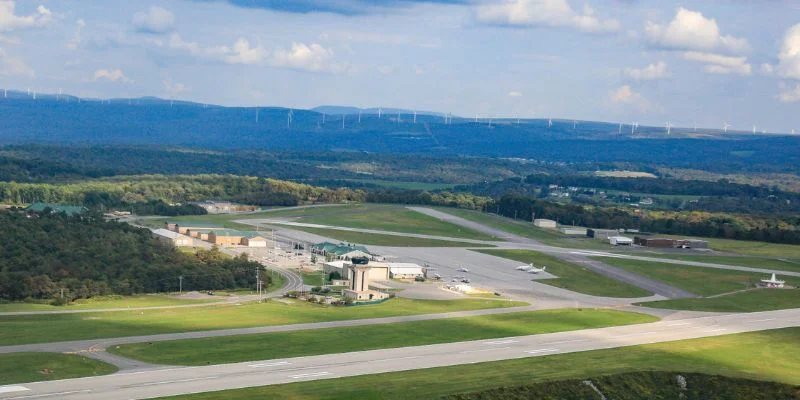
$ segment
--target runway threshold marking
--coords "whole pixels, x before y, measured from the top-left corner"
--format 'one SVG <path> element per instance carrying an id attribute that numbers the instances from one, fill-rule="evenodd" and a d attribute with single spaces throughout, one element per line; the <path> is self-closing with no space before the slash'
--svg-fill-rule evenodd
<path id="1" fill-rule="evenodd" d="M 325 376 L 332 374 L 329 372 L 317 372 L 319 373 L 313 373 L 305 374 L 293 375 L 289 377 L 292 379 L 298 379 L 309 378 Z"/>
<path id="2" fill-rule="evenodd" d="M 70 391 L 44 394 L 34 395 L 21 396 L 9 398 L 7 400 L 22 399 L 41 398 L 46 397 L 60 396 L 72 394 L 83 393 L 91 392 L 91 390 L 87 389 L 86 390 Z"/>
<path id="3" fill-rule="evenodd" d="M 254 364 L 248 365 L 248 367 L 255 368 L 271 367 L 278 366 L 288 365 L 292 363 L 284 361 L 283 361 L 282 362 L 264 363 Z"/>
<path id="4" fill-rule="evenodd" d="M 538 354 L 552 352 L 556 352 L 559 350 L 557 349 L 552 348 L 548 348 L 546 349 L 539 349 L 527 351 L 524 353 L 531 354 Z"/>
<path id="5" fill-rule="evenodd" d="M 30 389 L 26 387 L 18 385 L 13 385 L 11 386 L 0 386 L 0 393 L 9 393 L 25 391 L 29 391 Z"/>

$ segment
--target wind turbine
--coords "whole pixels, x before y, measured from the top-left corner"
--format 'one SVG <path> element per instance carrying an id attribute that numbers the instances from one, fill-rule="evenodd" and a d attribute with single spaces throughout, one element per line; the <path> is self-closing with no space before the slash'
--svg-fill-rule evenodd
<path id="1" fill-rule="evenodd" d="M 361 118 L 362 112 L 359 108 L 358 119 L 358 124 L 362 123 L 361 122 Z"/>
<path id="2" fill-rule="evenodd" d="M 477 124 L 478 122 L 478 116 L 476 113 L 474 122 Z"/>
<path id="3" fill-rule="evenodd" d="M 413 118 L 413 123 L 416 124 L 417 122 L 417 111 L 414 111 Z"/>
<path id="4" fill-rule="evenodd" d="M 619 123 L 618 134 L 621 134 L 623 126 L 623 124 L 621 123 Z"/>
<path id="5" fill-rule="evenodd" d="M 322 125 L 324 125 L 326 121 L 326 114 L 324 113 L 322 113 Z"/>
<path id="6" fill-rule="evenodd" d="M 548 129 L 552 127 L 553 125 L 552 118 L 548 118 Z"/>
<path id="7" fill-rule="evenodd" d="M 291 129 L 291 127 L 293 119 L 293 110 L 291 109 L 289 109 L 287 116 L 287 128 L 290 129 Z"/>
<path id="8" fill-rule="evenodd" d="M 378 118 L 380 119 L 382 115 L 382 108 L 379 108 L 378 113 Z"/>
<path id="9" fill-rule="evenodd" d="M 259 122 L 259 109 L 257 108 L 256 107 L 255 123 L 258 124 Z"/>
<path id="10" fill-rule="evenodd" d="M 672 125 L 671 122 L 667 122 L 666 125 L 666 134 L 669 135 L 671 134 L 671 129 Z"/>
<path id="11" fill-rule="evenodd" d="M 753 135 L 756 135 L 757 131 L 756 132 L 756 128 L 757 130 L 756 125 L 753 125 L 752 131 Z"/>
<path id="12" fill-rule="evenodd" d="M 4 89 L 4 98 L 7 98 L 7 89 Z"/>
<path id="13" fill-rule="evenodd" d="M 631 125 L 631 134 L 634 134 L 635 129 L 636 125 L 636 122 L 632 122 Z"/>
<path id="14" fill-rule="evenodd" d="M 345 127 L 346 114 L 342 114 L 342 128 L 344 131 Z"/>
<path id="15" fill-rule="evenodd" d="M 723 127 L 724 134 L 725 133 L 727 133 L 728 129 L 731 125 L 728 124 L 727 121 L 725 121 Z"/>
<path id="16" fill-rule="evenodd" d="M 58 88 L 57 97 L 57 101 L 60 101 L 60 98 L 62 93 L 62 89 L 60 88 Z"/>
<path id="17" fill-rule="evenodd" d="M 573 130 L 576 130 L 577 125 L 577 121 L 575 120 L 573 120 Z"/>

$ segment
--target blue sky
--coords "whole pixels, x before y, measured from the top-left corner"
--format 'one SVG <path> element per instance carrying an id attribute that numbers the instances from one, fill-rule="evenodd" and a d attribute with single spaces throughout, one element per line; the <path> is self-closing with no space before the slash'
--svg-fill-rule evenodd
<path id="1" fill-rule="evenodd" d="M 324 104 L 396 107 L 447 112 L 465 116 L 558 118 L 618 121 L 721 128 L 726 120 L 733 129 L 779 131 L 800 130 L 800 2 L 725 0 L 680 2 L 632 0 L 426 0 L 164 0 L 113 2 L 106 0 L 0 0 L 0 87 L 70 93 L 86 97 L 161 96 L 228 105 L 273 105 L 306 108 Z"/>

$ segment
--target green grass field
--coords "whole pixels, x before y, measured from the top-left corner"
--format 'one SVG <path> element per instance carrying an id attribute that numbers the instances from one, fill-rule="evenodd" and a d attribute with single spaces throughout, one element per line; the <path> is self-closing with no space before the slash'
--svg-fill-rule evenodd
<path id="1" fill-rule="evenodd" d="M 563 261 L 545 254 L 528 250 L 493 250 L 475 250 L 483 253 L 519 261 L 523 263 L 534 263 L 536 267 L 547 266 L 547 272 L 557 275 L 558 279 L 547 279 L 537 280 L 538 283 L 546 284 L 581 293 L 597 296 L 631 298 L 649 296 L 653 294 L 635 286 L 609 278 L 578 265 Z M 528 279 L 524 273 L 520 272 L 521 279 Z"/>
<path id="2" fill-rule="evenodd" d="M 547 245 L 571 248 L 605 250 L 609 250 L 613 248 L 605 242 L 588 238 L 579 238 L 566 236 L 555 230 L 539 228 L 533 225 L 528 221 L 523 221 L 502 217 L 492 214 L 483 213 L 476 211 L 445 207 L 432 207 L 437 210 L 513 234 L 535 240 Z"/>
<path id="3" fill-rule="evenodd" d="M 647 253 L 646 257 L 653 257 L 689 261 L 701 262 L 766 269 L 773 269 L 777 271 L 789 271 L 800 272 L 800 260 L 767 258 L 747 256 L 727 256 L 705 255 L 662 254 L 653 254 Z"/>
<path id="4" fill-rule="evenodd" d="M 401 205 L 362 204 L 331 208 L 310 208 L 298 209 L 284 213 L 277 211 L 270 215 L 299 217 L 298 222 L 310 223 L 323 225 L 370 229 L 398 232 L 483 240 L 493 240 L 497 238 L 475 231 L 408 209 Z"/>
<path id="5" fill-rule="evenodd" d="M 395 235 L 389 235 L 355 232 L 331 229 L 299 227 L 291 227 L 291 229 L 299 230 L 310 233 L 338 240 L 343 242 L 354 243 L 365 245 L 386 246 L 403 247 L 494 247 L 493 245 L 477 244 L 465 242 L 430 239 L 412 237 Z"/>
<path id="6" fill-rule="evenodd" d="M 224 301 L 223 297 L 212 299 L 193 300 L 183 299 L 162 295 L 140 295 L 136 296 L 110 296 L 78 300 L 67 306 L 54 306 L 47 303 L 0 303 L 0 312 L 54 311 L 88 310 L 118 308 L 160 307 L 193 304 L 199 304 Z"/>
<path id="7" fill-rule="evenodd" d="M 725 239 L 696 237 L 699 239 L 708 241 L 710 248 L 721 252 L 732 253 L 748 256 L 772 258 L 792 259 L 796 260 L 800 259 L 800 245 L 781 244 L 762 242 Z M 665 235 L 657 235 L 660 237 L 670 237 L 682 239 L 690 237 L 685 236 Z"/>
<path id="8" fill-rule="evenodd" d="M 330 321 L 449 312 L 454 311 L 521 306 L 527 303 L 502 300 L 476 299 L 444 301 L 395 299 L 381 304 L 355 307 L 338 307 L 317 305 L 295 300 L 290 304 L 278 302 L 214 305 L 205 307 L 71 314 L 12 316 L 0 317 L 0 345 L 6 345 L 102 338 L 194 331 Z"/>
<path id="9" fill-rule="evenodd" d="M 0 385 L 21 383 L 39 381 L 56 380 L 110 374 L 116 372 L 117 368 L 112 365 L 80 356 L 54 353 L 25 352 L 27 353 L 18 353 L 0 354 Z"/>
<path id="10" fill-rule="evenodd" d="M 634 273 L 643 276 L 657 280 L 702 296 L 711 296 L 754 287 L 760 279 L 769 277 L 763 274 L 714 268 L 708 268 L 653 262 L 607 257 L 592 257 L 608 264 Z M 792 284 L 800 284 L 800 279 L 786 277 L 787 283 Z"/>
<path id="11" fill-rule="evenodd" d="M 657 308 L 696 311 L 721 312 L 749 312 L 768 311 L 781 309 L 800 308 L 800 290 L 796 289 L 779 290 L 757 289 L 713 298 L 695 299 L 679 299 L 640 303 L 641 306 Z"/>
<path id="12" fill-rule="evenodd" d="M 327 278 L 319 272 L 307 272 L 301 271 L 300 274 L 305 285 L 316 286 L 322 286 Z"/>
<path id="13" fill-rule="evenodd" d="M 779 382 L 795 385 L 800 385 L 800 328 L 786 329 L 629 347 L 523 359 L 345 378 L 338 378 L 334 381 L 324 380 L 172 397 L 172 399 L 199 400 L 224 398 L 233 400 L 256 399 L 287 400 L 323 400 L 346 399 L 373 400 L 412 400 L 437 399 L 445 395 L 558 380 L 587 378 L 603 375 L 642 371 L 693 372 Z"/>
<path id="14" fill-rule="evenodd" d="M 201 365 L 271 359 L 421 345 L 528 335 L 651 322 L 659 319 L 648 315 L 612 310 L 570 309 L 527 312 L 460 318 L 343 328 L 337 328 L 280 333 L 233 336 L 219 338 L 199 339 L 125 345 L 110 349 L 113 353 L 157 364 L 178 365 Z"/>

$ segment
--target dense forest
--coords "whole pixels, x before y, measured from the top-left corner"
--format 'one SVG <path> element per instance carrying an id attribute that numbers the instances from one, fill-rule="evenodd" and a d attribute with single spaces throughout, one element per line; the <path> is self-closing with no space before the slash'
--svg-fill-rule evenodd
<path id="1" fill-rule="evenodd" d="M 764 216 L 741 215 L 722 213 L 694 212 L 642 211 L 612 207 L 595 207 L 570 204 L 566 205 L 530 197 L 511 194 L 502 197 L 495 203 L 487 204 L 486 210 L 508 217 L 526 220 L 537 218 L 553 219 L 563 224 L 609 229 L 638 229 L 645 232 L 758 241 L 793 244 L 800 244 L 800 217 L 796 216 L 783 218 Z"/>
<path id="2" fill-rule="evenodd" d="M 49 299 L 65 301 L 102 295 L 178 291 L 178 276 L 183 276 L 183 290 L 205 290 L 255 287 L 254 271 L 259 265 L 243 257 L 229 258 L 217 250 L 199 251 L 193 255 L 181 253 L 171 247 L 162 245 L 152 238 L 150 231 L 115 222 L 108 222 L 95 215 L 71 217 L 61 214 L 46 214 L 29 216 L 23 212 L 7 211 L 0 213 L 0 223 L 4 227 L 0 233 L 0 300 Z M 60 297 L 63 288 L 65 298 Z"/>

